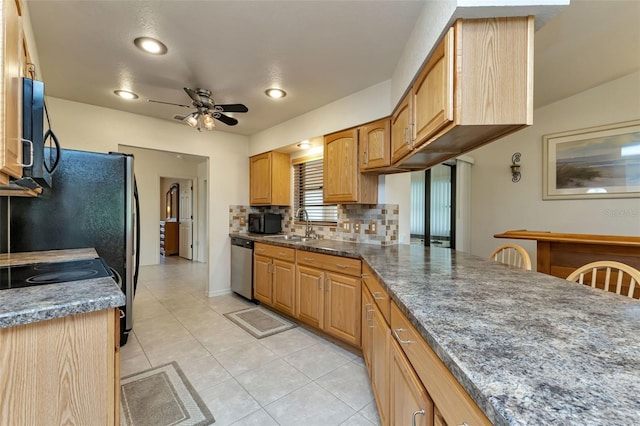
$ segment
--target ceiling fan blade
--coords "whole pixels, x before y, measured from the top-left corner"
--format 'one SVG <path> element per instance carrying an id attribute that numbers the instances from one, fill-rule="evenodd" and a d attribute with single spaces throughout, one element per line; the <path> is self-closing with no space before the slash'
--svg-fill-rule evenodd
<path id="1" fill-rule="evenodd" d="M 213 116 L 218 120 L 230 126 L 235 126 L 238 122 L 238 120 L 220 113 L 214 113 Z"/>
<path id="2" fill-rule="evenodd" d="M 221 109 L 222 112 L 243 113 L 244 113 L 248 112 L 248 108 L 245 105 L 241 104 L 225 104 L 223 105 L 216 105 L 216 107 Z"/>
<path id="3" fill-rule="evenodd" d="M 188 88 L 185 87 L 184 90 L 197 106 L 202 106 L 203 104 L 201 97 L 199 96 L 197 92 L 192 89 Z"/>
<path id="4" fill-rule="evenodd" d="M 182 121 L 187 117 L 185 116 L 176 114 L 176 115 L 173 116 L 174 119 Z"/>
<path id="5" fill-rule="evenodd" d="M 171 105 L 178 106 L 186 108 L 191 108 L 194 106 L 188 105 L 178 104 L 174 103 L 159 101 L 149 99 L 148 102 L 166 104 Z"/>

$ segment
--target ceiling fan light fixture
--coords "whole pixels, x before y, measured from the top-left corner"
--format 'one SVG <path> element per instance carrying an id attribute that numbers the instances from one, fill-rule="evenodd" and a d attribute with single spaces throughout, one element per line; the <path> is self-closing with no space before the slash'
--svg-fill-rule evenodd
<path id="1" fill-rule="evenodd" d="M 277 88 L 270 88 L 265 91 L 266 95 L 271 98 L 276 99 L 284 98 L 286 96 L 286 92 L 284 90 Z"/>
<path id="2" fill-rule="evenodd" d="M 200 114 L 196 112 L 194 112 L 185 117 L 183 120 L 185 123 L 192 127 L 196 127 L 196 126 L 198 123 L 198 117 L 196 117 Z"/>
<path id="3" fill-rule="evenodd" d="M 215 124 L 214 119 L 210 113 L 204 113 L 202 116 L 202 121 L 203 127 L 207 130 L 212 130 L 215 128 Z"/>
<path id="4" fill-rule="evenodd" d="M 156 39 L 148 37 L 139 37 L 134 40 L 134 44 L 140 49 L 148 53 L 156 55 L 163 55 L 167 53 L 167 47 L 163 43 Z"/>
<path id="5" fill-rule="evenodd" d="M 131 100 L 138 99 L 138 95 L 130 91 L 122 90 L 116 90 L 115 89 L 114 94 L 122 98 L 127 100 Z"/>

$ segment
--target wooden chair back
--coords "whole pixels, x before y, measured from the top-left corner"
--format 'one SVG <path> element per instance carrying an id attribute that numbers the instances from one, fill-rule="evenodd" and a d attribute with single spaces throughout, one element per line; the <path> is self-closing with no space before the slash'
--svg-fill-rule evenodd
<path id="1" fill-rule="evenodd" d="M 589 285 L 593 288 L 598 288 L 607 291 L 614 292 L 619 295 L 625 295 L 632 298 L 640 299 L 640 271 L 630 266 L 620 262 L 610 261 L 596 261 L 581 266 L 568 276 L 566 280 L 577 282 L 585 285 Z"/>
<path id="2" fill-rule="evenodd" d="M 505 244 L 500 246 L 493 252 L 489 258 L 491 260 L 501 263 L 527 270 L 532 270 L 532 265 L 531 260 L 526 250 L 520 246 L 515 244 Z"/>

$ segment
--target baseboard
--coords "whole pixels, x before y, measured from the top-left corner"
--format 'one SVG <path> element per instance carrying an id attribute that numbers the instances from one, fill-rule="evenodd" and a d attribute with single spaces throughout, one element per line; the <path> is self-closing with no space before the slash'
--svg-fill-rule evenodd
<path id="1" fill-rule="evenodd" d="M 208 297 L 222 296 L 223 295 L 231 294 L 231 289 L 229 288 L 230 289 L 226 289 L 210 291 L 209 290 Z"/>

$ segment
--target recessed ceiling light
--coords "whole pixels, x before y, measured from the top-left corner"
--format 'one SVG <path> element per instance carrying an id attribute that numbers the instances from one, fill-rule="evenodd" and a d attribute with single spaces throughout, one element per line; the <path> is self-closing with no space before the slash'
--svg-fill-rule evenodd
<path id="1" fill-rule="evenodd" d="M 304 140 L 298 144 L 296 145 L 301 149 L 305 150 L 309 148 L 310 148 L 310 144 L 308 140 Z"/>
<path id="2" fill-rule="evenodd" d="M 167 51 L 167 47 L 163 43 L 158 40 L 152 38 L 146 37 L 139 37 L 134 40 L 134 44 L 139 48 L 144 51 L 151 54 L 158 55 L 164 55 Z"/>
<path id="3" fill-rule="evenodd" d="M 282 98 L 286 96 L 286 92 L 284 90 L 277 88 L 270 88 L 265 91 L 266 95 L 269 97 L 276 99 Z"/>
<path id="4" fill-rule="evenodd" d="M 120 97 L 129 100 L 137 99 L 138 95 L 132 92 L 124 90 L 115 90 L 114 93 L 115 94 Z"/>

